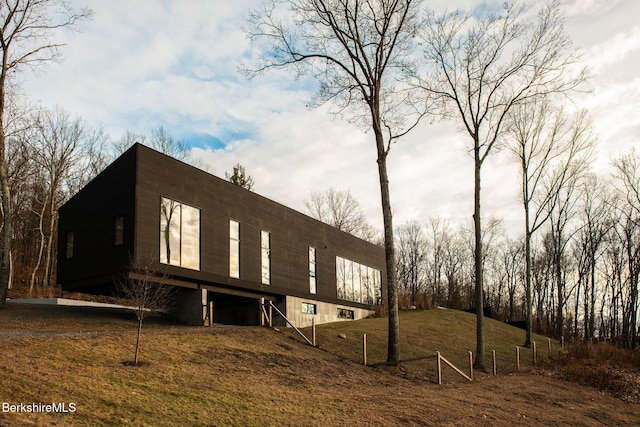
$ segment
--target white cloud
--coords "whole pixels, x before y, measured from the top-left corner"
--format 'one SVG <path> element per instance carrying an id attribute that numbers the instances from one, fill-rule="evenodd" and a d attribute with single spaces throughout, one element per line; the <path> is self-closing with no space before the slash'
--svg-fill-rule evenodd
<path id="1" fill-rule="evenodd" d="M 640 61 L 638 58 L 640 54 L 640 25 L 636 25 L 632 28 L 623 30 L 604 40 L 603 42 L 591 47 L 585 55 L 585 58 L 595 74 L 599 74 L 609 67 L 617 65 L 621 62 L 630 57 L 636 61 L 636 65 L 640 65 Z"/>
<path id="2" fill-rule="evenodd" d="M 94 3 L 95 19 L 82 25 L 82 33 L 63 33 L 65 61 L 25 80 L 25 89 L 45 106 L 57 104 L 95 125 L 103 124 L 115 139 L 126 129 L 141 133 L 162 125 L 175 135 L 206 134 L 224 141 L 224 149 L 193 148 L 196 156 L 211 163 L 219 176 L 239 161 L 255 179 L 258 193 L 302 211 L 311 191 L 333 187 L 351 190 L 375 225 L 382 226 L 374 136 L 330 115 L 327 107 L 309 111 L 304 105 L 310 102 L 313 86 L 308 80 L 296 81 L 293 75 L 274 71 L 249 82 L 236 71 L 241 62 L 253 55 L 242 28 L 249 9 L 259 6 L 262 0 L 208 1 L 115 0 Z M 636 77 L 640 58 L 640 27 L 636 22 L 640 9 L 638 0 L 566 0 L 563 4 L 567 13 L 567 29 L 575 44 L 584 50 L 586 59 L 598 70 L 593 93 L 579 98 L 579 106 L 589 108 L 601 140 L 601 159 L 637 143 L 640 136 L 640 80 Z M 473 164 L 466 152 L 469 137 L 450 124 L 422 125 L 392 148 L 388 161 L 392 203 L 396 225 L 411 219 L 426 221 L 428 216 L 442 215 L 455 223 L 470 221 L 473 201 Z M 518 231 L 521 221 L 517 191 L 518 171 L 504 153 L 496 153 L 483 168 L 483 208 L 486 215 L 502 215 L 510 229 Z M 470 0 L 440 1 L 426 6 L 471 9 L 481 2 Z"/>

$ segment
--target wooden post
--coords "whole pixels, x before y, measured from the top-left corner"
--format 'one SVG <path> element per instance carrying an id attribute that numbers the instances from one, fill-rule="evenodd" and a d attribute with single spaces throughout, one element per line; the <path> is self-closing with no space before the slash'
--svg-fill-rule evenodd
<path id="1" fill-rule="evenodd" d="M 548 338 L 548 358 L 551 359 L 551 338 Z"/>
<path id="2" fill-rule="evenodd" d="M 469 376 L 472 380 L 473 378 L 473 355 L 472 351 L 469 351 L 469 370 L 470 374 Z"/>
<path id="3" fill-rule="evenodd" d="M 533 365 L 536 366 L 537 364 L 536 344 L 536 343 L 537 342 L 532 342 L 532 355 Z"/>
<path id="4" fill-rule="evenodd" d="M 365 334 L 363 334 L 363 363 L 366 367 L 367 363 L 367 335 Z"/>
<path id="5" fill-rule="evenodd" d="M 457 373 L 462 376 L 469 381 L 473 381 L 473 379 L 458 368 L 454 365 L 438 352 L 439 363 L 443 362 L 453 369 Z"/>
<path id="6" fill-rule="evenodd" d="M 516 366 L 518 372 L 520 369 L 520 347 L 518 346 L 516 346 Z"/>
<path id="7" fill-rule="evenodd" d="M 273 317 L 273 312 L 271 304 L 269 306 L 269 327 L 271 328 L 273 325 L 273 321 L 272 323 Z"/>
<path id="8" fill-rule="evenodd" d="M 316 331 L 315 318 L 313 318 L 312 321 L 312 342 L 314 347 L 316 347 Z"/>
<path id="9" fill-rule="evenodd" d="M 260 300 L 259 305 L 260 303 L 260 325 L 264 327 L 265 325 L 265 321 L 264 302 L 265 301 L 264 297 L 261 297 Z"/>
<path id="10" fill-rule="evenodd" d="M 496 362 L 496 354 L 495 350 L 492 350 L 493 368 L 493 376 L 496 376 L 497 371 Z"/>
<path id="11" fill-rule="evenodd" d="M 442 384 L 442 380 L 441 365 L 440 352 L 438 352 L 436 353 L 437 357 L 437 372 L 438 384 L 440 385 Z"/>
<path id="12" fill-rule="evenodd" d="M 208 305 L 208 312 L 209 322 L 209 326 L 213 326 L 213 311 L 214 313 L 213 306 L 214 302 L 212 301 L 210 301 Z"/>

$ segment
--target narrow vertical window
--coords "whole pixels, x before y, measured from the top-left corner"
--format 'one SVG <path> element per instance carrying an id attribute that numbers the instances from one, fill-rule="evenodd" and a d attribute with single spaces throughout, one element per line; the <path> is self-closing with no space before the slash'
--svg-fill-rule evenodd
<path id="1" fill-rule="evenodd" d="M 124 216 L 116 216 L 114 219 L 114 246 L 118 246 L 123 245 L 124 241 Z"/>
<path id="2" fill-rule="evenodd" d="M 310 294 L 316 294 L 317 289 L 316 272 L 316 248 L 313 247 L 309 247 L 309 276 Z"/>
<path id="3" fill-rule="evenodd" d="M 74 232 L 71 231 L 66 233 L 66 258 L 69 259 L 73 258 L 74 252 Z"/>
<path id="4" fill-rule="evenodd" d="M 342 299 L 346 299 L 346 288 L 345 290 L 346 281 L 345 259 L 341 257 L 336 257 L 336 280 L 337 294 L 337 298 Z"/>
<path id="5" fill-rule="evenodd" d="M 270 232 L 262 230 L 261 233 L 261 270 L 262 284 L 267 285 L 271 285 L 271 269 L 270 246 Z"/>
<path id="6" fill-rule="evenodd" d="M 240 225 L 237 221 L 231 220 L 229 222 L 230 248 L 229 263 L 230 270 L 229 271 L 229 276 L 233 278 L 240 278 Z"/>

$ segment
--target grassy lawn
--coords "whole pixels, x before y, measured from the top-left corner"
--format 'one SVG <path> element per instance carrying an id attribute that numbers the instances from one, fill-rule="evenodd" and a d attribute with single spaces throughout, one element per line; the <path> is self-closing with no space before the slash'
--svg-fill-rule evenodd
<path id="1" fill-rule="evenodd" d="M 0 371 L 0 400 L 11 404 L 50 403 L 75 403 L 75 413 L 0 413 L 0 425 L 120 426 L 197 425 L 241 426 L 298 425 L 512 425 L 526 420 L 526 424 L 632 425 L 640 420 L 640 405 L 626 403 L 593 389 L 530 372 L 528 361 L 525 373 L 506 375 L 514 365 L 515 345 L 522 343 L 524 332 L 487 319 L 487 349 L 497 349 L 499 375 L 479 374 L 472 384 L 449 371 L 442 386 L 435 385 L 435 350 L 463 366 L 475 339 L 474 315 L 448 310 L 401 312 L 402 360 L 408 360 L 395 369 L 381 365 L 365 367 L 361 363 L 361 335 L 369 334 L 369 360 L 374 363 L 385 361 L 386 319 L 382 318 L 318 326 L 317 335 L 318 349 L 306 345 L 287 328 L 279 332 L 259 327 L 186 327 L 151 318 L 142 333 L 141 367 L 127 364 L 133 357 L 136 322 L 132 314 L 115 311 L 94 312 L 81 309 L 8 305 L 8 309 L 0 311 Z"/>

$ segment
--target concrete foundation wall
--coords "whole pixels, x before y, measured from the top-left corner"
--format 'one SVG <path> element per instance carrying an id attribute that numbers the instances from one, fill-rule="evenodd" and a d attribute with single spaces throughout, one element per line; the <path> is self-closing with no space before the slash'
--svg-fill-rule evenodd
<path id="1" fill-rule="evenodd" d="M 207 295 L 207 291 L 203 289 L 181 289 L 178 294 L 176 304 L 172 314 L 173 317 L 180 321 L 193 326 L 203 326 L 206 313 Z"/>
<path id="2" fill-rule="evenodd" d="M 286 316 L 295 326 L 299 328 L 311 326 L 314 318 L 316 324 L 328 323 L 353 319 L 338 318 L 338 309 L 344 309 L 353 311 L 354 315 L 354 320 L 365 318 L 374 314 L 374 310 L 361 309 L 348 306 L 317 301 L 310 299 L 286 296 Z M 314 304 L 316 307 L 316 314 L 302 313 L 302 303 Z"/>

